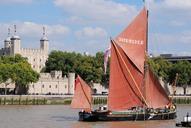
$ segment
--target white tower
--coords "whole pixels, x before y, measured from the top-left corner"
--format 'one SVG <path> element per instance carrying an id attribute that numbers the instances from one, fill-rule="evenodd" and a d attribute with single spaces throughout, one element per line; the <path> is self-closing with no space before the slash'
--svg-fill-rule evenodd
<path id="1" fill-rule="evenodd" d="M 75 73 L 69 73 L 68 76 L 68 94 L 74 94 L 75 80 Z"/>
<path id="2" fill-rule="evenodd" d="M 16 55 L 14 54 L 20 53 L 20 47 L 21 49 L 20 42 L 20 37 L 16 35 L 16 25 L 14 25 L 14 34 L 11 38 L 11 54 Z"/>
<path id="3" fill-rule="evenodd" d="M 49 41 L 47 37 L 46 38 L 45 27 L 43 27 L 43 36 L 40 41 L 40 47 L 43 51 L 44 49 L 44 53 L 45 51 L 48 55 L 48 52 L 49 48 L 48 50 L 49 45 Z"/>

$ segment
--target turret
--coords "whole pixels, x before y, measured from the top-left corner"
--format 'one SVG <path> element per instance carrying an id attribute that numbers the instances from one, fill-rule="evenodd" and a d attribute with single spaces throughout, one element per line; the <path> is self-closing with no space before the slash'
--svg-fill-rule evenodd
<path id="1" fill-rule="evenodd" d="M 68 76 L 68 94 L 74 94 L 75 78 L 75 73 L 69 73 Z"/>
<path id="2" fill-rule="evenodd" d="M 47 37 L 46 36 L 45 31 L 45 27 L 43 27 L 43 36 L 40 40 L 40 48 L 46 52 L 47 54 L 48 52 L 49 48 L 48 50 L 49 46 L 49 41 Z"/>
<path id="3" fill-rule="evenodd" d="M 8 28 L 8 36 L 4 41 L 4 48 L 9 48 L 11 44 L 10 33 L 10 28 Z"/>
<path id="4" fill-rule="evenodd" d="M 20 53 L 20 47 L 21 49 L 20 44 L 20 37 L 16 35 L 16 25 L 14 25 L 14 30 L 15 28 L 14 33 L 14 34 L 11 38 L 11 54 L 16 55 L 14 54 Z"/>

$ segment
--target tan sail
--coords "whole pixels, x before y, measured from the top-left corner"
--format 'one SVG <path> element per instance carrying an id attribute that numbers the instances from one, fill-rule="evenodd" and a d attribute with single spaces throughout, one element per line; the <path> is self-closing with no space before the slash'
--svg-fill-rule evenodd
<path id="1" fill-rule="evenodd" d="M 82 78 L 78 75 L 75 82 L 75 89 L 74 96 L 72 100 L 71 107 L 74 108 L 85 109 L 86 111 L 90 111 L 91 109 L 92 96 L 91 95 L 91 90 L 90 86 L 86 84 L 86 82 L 82 80 Z"/>

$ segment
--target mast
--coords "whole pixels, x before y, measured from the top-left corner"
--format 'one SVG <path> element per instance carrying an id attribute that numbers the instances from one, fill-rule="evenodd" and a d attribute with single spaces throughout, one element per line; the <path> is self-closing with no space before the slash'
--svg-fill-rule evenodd
<path id="1" fill-rule="evenodd" d="M 146 25 L 146 46 L 145 53 L 146 51 L 145 56 L 144 68 L 144 72 L 143 87 L 143 94 L 147 102 L 149 101 L 147 101 L 146 90 L 146 85 L 147 87 L 146 82 L 147 76 L 149 67 L 148 62 L 148 22 L 149 12 L 145 5 L 145 0 L 143 0 L 144 4 L 144 8 L 146 9 L 147 20 Z"/>
<path id="2" fill-rule="evenodd" d="M 149 15 L 149 11 L 146 7 L 147 13 L 147 23 L 146 27 L 147 25 L 146 32 L 146 54 L 148 54 L 148 23 Z"/>

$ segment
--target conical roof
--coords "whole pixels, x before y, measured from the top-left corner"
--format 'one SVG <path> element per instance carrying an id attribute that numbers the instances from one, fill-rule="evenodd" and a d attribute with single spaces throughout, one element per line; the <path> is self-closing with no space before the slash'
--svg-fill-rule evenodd
<path id="1" fill-rule="evenodd" d="M 8 37 L 3 41 L 6 42 L 10 42 L 11 41 L 10 37 Z"/>

